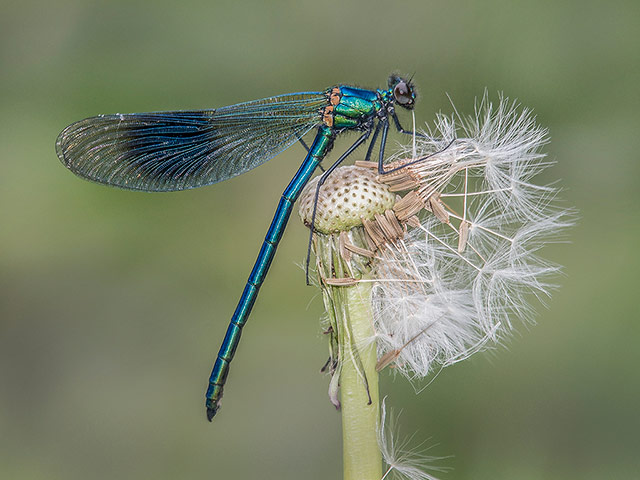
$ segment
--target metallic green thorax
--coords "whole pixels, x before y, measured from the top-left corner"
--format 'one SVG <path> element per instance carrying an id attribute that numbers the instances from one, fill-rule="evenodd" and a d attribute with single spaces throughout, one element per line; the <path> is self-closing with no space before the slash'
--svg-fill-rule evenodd
<path id="1" fill-rule="evenodd" d="M 334 108 L 333 128 L 357 128 L 362 125 L 364 121 L 376 115 L 379 110 L 383 108 L 383 104 L 380 100 L 381 92 L 346 86 L 339 86 L 341 96 L 340 101 Z"/>

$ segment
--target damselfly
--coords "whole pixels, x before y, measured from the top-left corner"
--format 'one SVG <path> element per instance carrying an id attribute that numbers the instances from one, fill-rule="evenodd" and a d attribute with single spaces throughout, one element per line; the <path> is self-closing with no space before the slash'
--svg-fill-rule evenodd
<path id="1" fill-rule="evenodd" d="M 92 181 L 127 189 L 143 191 L 177 191 L 208 185 L 236 176 L 260 165 L 298 141 L 306 147 L 307 156 L 283 193 L 251 273 L 229 325 L 211 374 L 206 395 L 207 418 L 211 420 L 219 408 L 225 381 L 242 332 L 274 256 L 295 202 L 303 188 L 332 147 L 336 136 L 348 131 L 360 132 L 358 139 L 322 174 L 317 189 L 323 184 L 325 178 L 358 147 L 370 139 L 365 159 L 369 161 L 379 136 L 378 171 L 384 174 L 383 161 L 390 119 L 401 133 L 412 134 L 402 128 L 395 111 L 396 104 L 408 110 L 413 109 L 416 97 L 411 81 L 392 74 L 387 89 L 370 90 L 346 85 L 334 86 L 323 91 L 287 94 L 210 110 L 156 112 L 148 113 L 101 115 L 74 123 L 63 130 L 56 142 L 57 155 L 65 166 L 79 176 Z M 312 129 L 318 130 L 309 148 L 301 138 Z"/>

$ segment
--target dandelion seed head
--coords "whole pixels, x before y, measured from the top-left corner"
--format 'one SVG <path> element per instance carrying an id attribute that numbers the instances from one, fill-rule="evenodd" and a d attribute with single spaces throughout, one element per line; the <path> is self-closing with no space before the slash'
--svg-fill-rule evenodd
<path id="1" fill-rule="evenodd" d="M 395 195 L 390 190 L 388 186 L 377 181 L 375 173 L 369 170 L 354 166 L 346 166 L 335 171 L 328 176 L 318 194 L 314 227 L 316 231 L 326 234 L 339 231 L 345 231 L 362 224 L 362 219 L 371 219 L 378 213 L 382 213 L 393 206 L 395 202 Z M 308 183 L 301 195 L 299 207 L 299 213 L 304 223 L 308 226 L 312 223 L 316 189 L 321 175 Z"/>
<path id="2" fill-rule="evenodd" d="M 385 246 L 374 264 L 375 285 L 373 298 L 375 323 L 378 333 L 378 349 L 380 358 L 395 354 L 395 369 L 410 378 L 421 378 L 432 372 L 434 368 L 453 364 L 505 337 L 515 326 L 514 321 L 530 321 L 533 316 L 532 296 L 544 303 L 554 286 L 552 280 L 560 268 L 538 256 L 543 244 L 557 239 L 572 222 L 573 211 L 558 207 L 555 187 L 535 185 L 533 178 L 550 165 L 539 149 L 548 142 L 547 130 L 537 125 L 530 111 L 503 97 L 494 106 L 485 95 L 476 106 L 475 114 L 469 117 L 438 115 L 434 127 L 423 137 L 416 138 L 415 155 L 426 160 L 411 164 L 381 180 L 397 192 L 403 189 L 397 185 L 410 185 L 427 210 L 399 244 Z M 389 159 L 393 167 L 415 161 L 412 144 Z"/>

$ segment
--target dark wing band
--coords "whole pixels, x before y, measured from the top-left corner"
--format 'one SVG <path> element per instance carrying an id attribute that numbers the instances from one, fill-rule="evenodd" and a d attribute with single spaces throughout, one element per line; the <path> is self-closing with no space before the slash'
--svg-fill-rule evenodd
<path id="1" fill-rule="evenodd" d="M 324 93 L 310 92 L 283 95 L 230 106 L 214 110 L 162 112 L 104 115 L 89 118 L 70 125 L 58 136 L 56 147 L 58 156 L 65 166 L 81 177 L 101 183 L 127 189 L 147 191 L 171 191 L 188 189 L 211 184 L 236 176 L 260 165 L 290 146 L 311 129 L 321 122 L 321 109 L 328 104 Z"/>

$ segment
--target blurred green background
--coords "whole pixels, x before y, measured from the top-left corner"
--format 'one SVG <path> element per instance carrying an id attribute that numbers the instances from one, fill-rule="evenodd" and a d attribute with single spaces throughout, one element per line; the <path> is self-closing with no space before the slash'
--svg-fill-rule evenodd
<path id="1" fill-rule="evenodd" d="M 566 266 L 561 288 L 539 315 L 536 327 L 522 326 L 508 345 L 446 370 L 419 396 L 404 379 L 383 375 L 382 392 L 402 415 L 400 425 L 435 456 L 451 456 L 437 464 L 453 468 L 442 479 L 640 479 L 640 378 L 638 283 L 640 220 L 637 210 L 639 167 L 640 4 L 636 2 L 336 2 L 165 2 L 64 0 L 55 2 L 1 2 L 0 14 L 0 479 L 129 479 L 224 478 L 333 479 L 341 476 L 340 418 L 327 399 L 328 379 L 317 372 L 328 354 L 318 321 L 323 309 L 316 290 L 305 287 L 301 264 L 305 256 L 307 231 L 295 218 L 289 227 L 235 359 L 222 410 L 212 425 L 205 421 L 203 396 L 210 367 L 280 195 L 304 155 L 296 146 L 264 166 L 215 187 L 170 194 L 133 194 L 76 179 L 56 158 L 54 144 L 58 132 L 72 121 L 103 113 L 216 107 L 280 93 L 321 89 L 339 82 L 383 87 L 391 70 L 413 74 L 420 89 L 417 119 L 429 122 L 437 110 L 451 111 L 447 93 L 461 112 L 472 112 L 474 97 L 500 91 L 532 108 L 553 137 L 547 153 L 558 163 L 540 181 L 560 179 L 566 203 L 581 210 L 580 224 L 571 231 L 571 243 L 549 247 L 544 255 Z"/>

